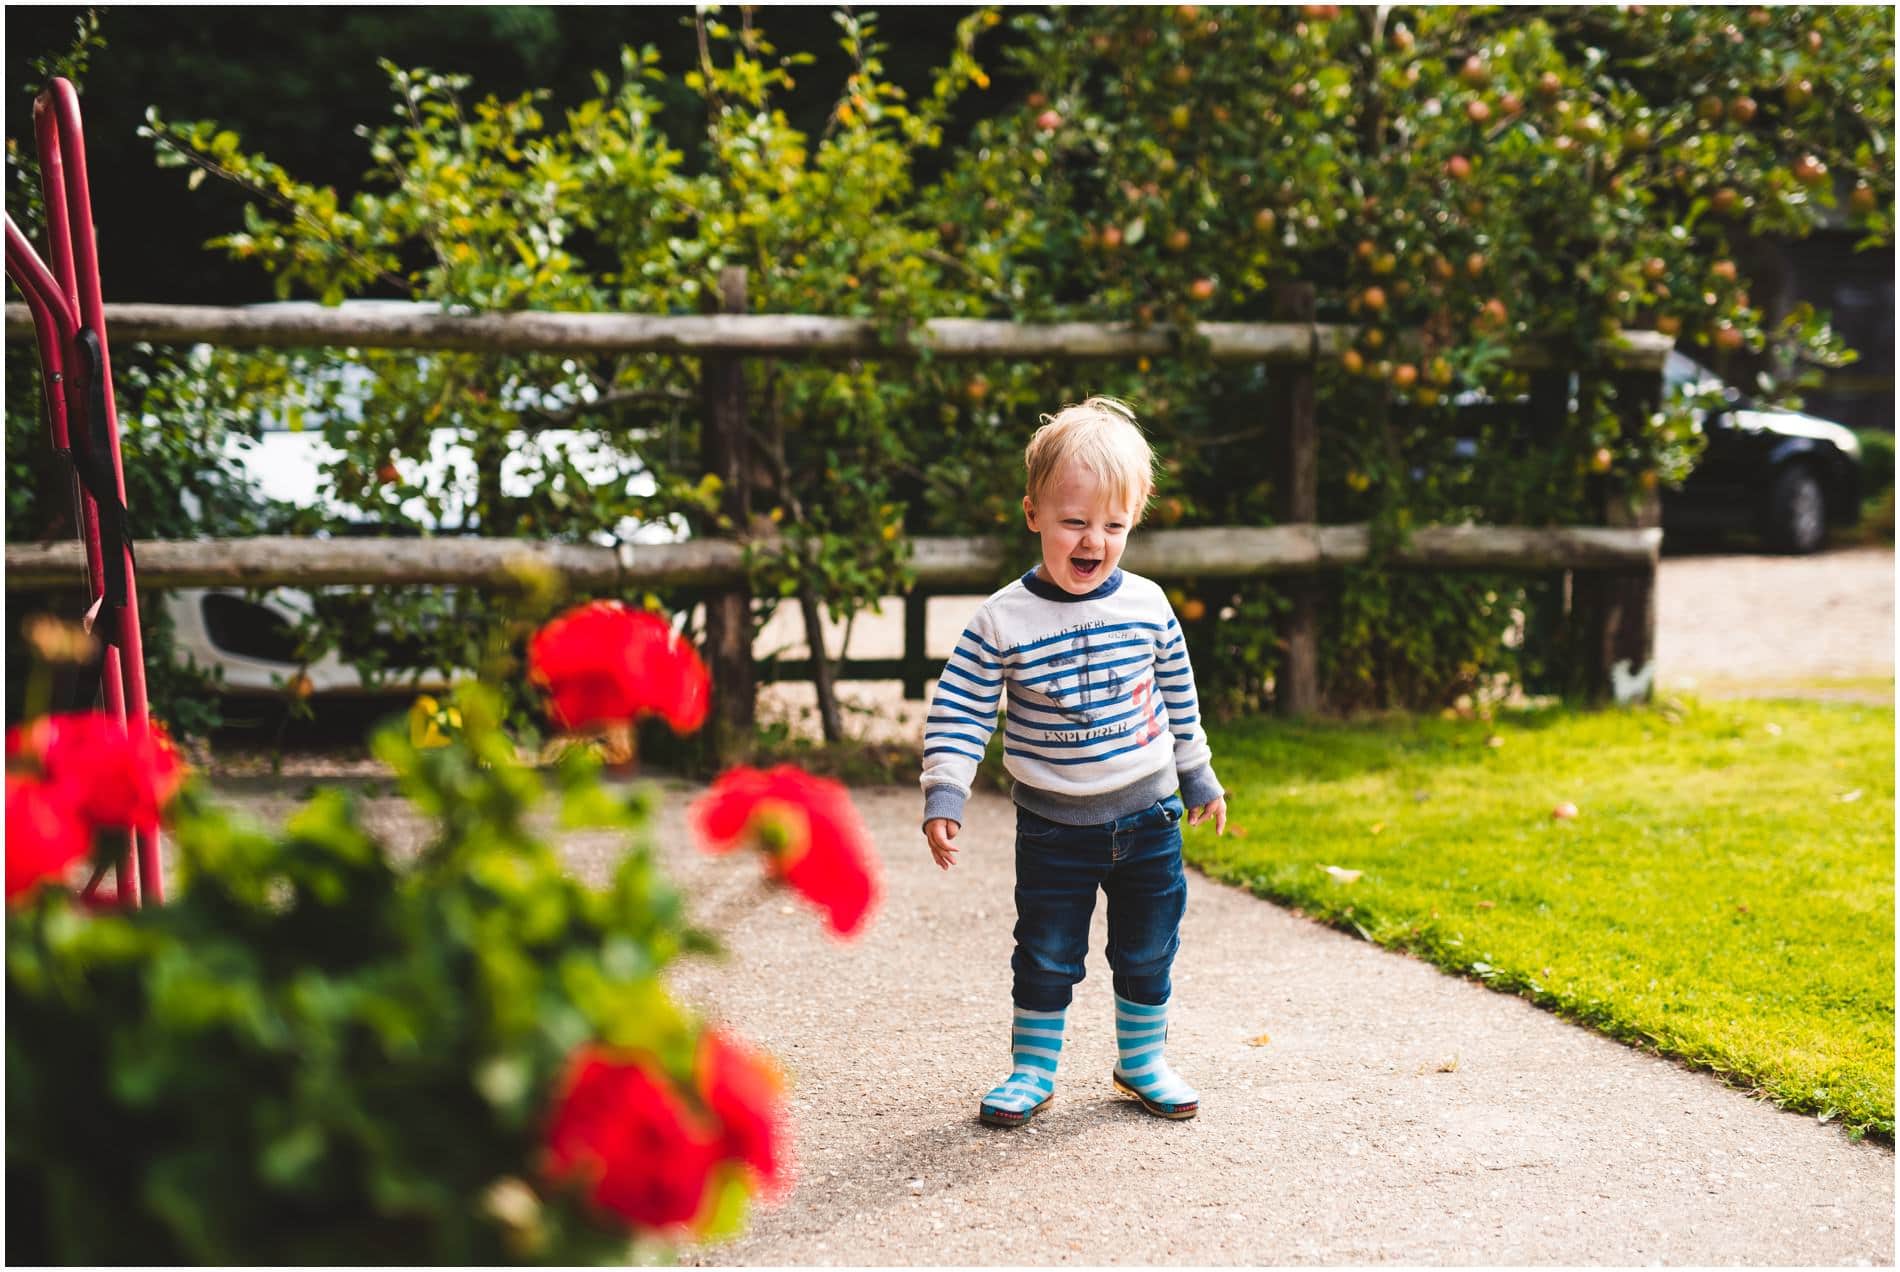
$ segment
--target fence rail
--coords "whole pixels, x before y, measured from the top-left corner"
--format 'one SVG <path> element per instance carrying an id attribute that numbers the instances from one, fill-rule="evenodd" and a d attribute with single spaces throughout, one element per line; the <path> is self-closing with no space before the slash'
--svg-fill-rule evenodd
<path id="1" fill-rule="evenodd" d="M 565 545 L 525 539 L 256 537 L 230 540 L 145 541 L 136 545 L 140 584 L 147 588 L 384 585 L 463 585 L 505 590 L 521 587 L 532 572 L 553 570 L 579 588 L 739 585 L 746 581 L 744 541 L 723 540 L 651 545 Z M 1371 538 L 1365 525 L 1143 530 L 1123 557 L 1128 568 L 1157 579 L 1240 578 L 1319 572 L 1367 561 Z M 1654 528 L 1437 526 L 1420 528 L 1393 560 L 1399 566 L 1427 569 L 1600 570 L 1653 567 L 1658 559 L 1662 532 Z M 989 588 L 1014 564 L 1034 557 L 1033 545 L 999 536 L 913 538 L 911 564 L 918 589 Z M 6 545 L 6 590 L 64 588 L 84 576 L 83 545 L 71 542 Z M 772 551 L 778 540 L 756 540 L 754 546 Z"/>
<path id="2" fill-rule="evenodd" d="M 1273 366 L 1268 443 L 1281 473 L 1274 514 L 1282 525 L 1144 532 L 1126 557 L 1131 567 L 1158 578 L 1284 576 L 1292 606 L 1283 625 L 1284 664 L 1274 692 L 1278 711 L 1299 716 L 1323 707 L 1318 651 L 1325 571 L 1368 559 L 1369 535 L 1365 525 L 1318 526 L 1316 364 L 1351 345 L 1356 328 L 1316 322 L 1312 285 L 1294 282 L 1275 289 L 1272 322 L 1207 322 L 1191 329 L 1106 323 L 1028 324 L 952 317 L 893 324 L 870 318 L 747 314 L 744 270 L 722 271 L 719 314 L 696 316 L 531 312 L 452 314 L 310 305 L 236 308 L 125 304 L 105 306 L 104 320 L 117 339 L 166 344 L 679 354 L 701 357 L 702 462 L 724 480 L 723 513 L 745 526 L 754 464 L 741 366 L 745 358 L 978 358 L 1092 360 L 1179 356 L 1200 347 L 1213 361 Z M 753 682 L 742 541 L 707 537 L 685 545 L 598 547 L 504 540 L 356 539 L 147 543 L 139 546 L 141 582 L 158 587 L 428 583 L 511 587 L 524 559 L 541 563 L 584 587 L 701 584 L 707 587 L 707 642 L 719 726 L 750 727 Z M 1396 564 L 1419 569 L 1504 569 L 1539 574 L 1575 572 L 1563 621 L 1581 661 L 1572 684 L 1590 702 L 1647 694 L 1654 646 L 1654 587 L 1661 535 L 1655 498 L 1631 514 L 1613 504 L 1601 479 L 1591 479 L 1602 526 L 1557 528 L 1462 526 L 1418 529 Z M 1568 373 L 1580 369 L 1617 382 L 1625 429 L 1638 428 L 1660 394 L 1660 371 L 1674 341 L 1657 332 L 1632 331 L 1598 342 L 1582 369 L 1533 346 L 1514 349 L 1508 363 L 1531 371 L 1531 441 L 1551 440 L 1566 411 Z M 923 609 L 928 594 L 992 585 L 1024 547 L 1001 538 L 923 538 L 912 541 L 916 588 L 906 602 L 905 691 L 921 693 Z M 10 545 L 6 551 L 8 589 L 58 585 L 84 569 L 74 545 Z M 18 304 L 5 308 L 8 339 L 32 337 L 31 315 Z M 833 669 L 823 660 L 799 669 L 818 680 L 822 703 Z M 800 595 L 809 628 L 817 625 L 817 597 Z"/>
<path id="3" fill-rule="evenodd" d="M 868 356 L 961 358 L 1104 359 L 1179 354 L 1185 334 L 1172 326 L 1077 322 L 1024 324 L 998 320 L 939 318 L 893 327 L 873 319 L 799 315 L 720 314 L 707 316 L 540 312 L 453 314 L 333 308 L 219 307 L 122 303 L 105 305 L 106 324 L 117 339 L 164 344 L 206 343 L 224 346 L 406 348 L 492 352 L 637 352 L 697 355 L 710 353 L 807 358 Z M 1205 322 L 1192 329 L 1214 361 L 1300 363 L 1341 353 L 1354 337 L 1352 326 L 1306 322 Z M 1599 343 L 1598 355 L 1606 364 L 1629 369 L 1659 369 L 1673 341 L 1655 332 L 1635 331 Z M 7 338 L 30 339 L 33 329 L 26 305 L 6 306 Z M 1528 347 L 1517 351 L 1511 361 L 1521 367 L 1549 366 L 1549 356 Z"/>

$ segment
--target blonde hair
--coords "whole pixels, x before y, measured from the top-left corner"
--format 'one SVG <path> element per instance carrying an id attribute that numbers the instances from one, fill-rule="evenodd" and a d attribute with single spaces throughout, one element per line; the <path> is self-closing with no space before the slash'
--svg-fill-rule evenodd
<path id="1" fill-rule="evenodd" d="M 1099 487 L 1125 500 L 1139 522 L 1153 493 L 1153 454 L 1137 422 L 1133 407 L 1117 398 L 1095 394 L 1078 404 L 1067 405 L 1053 415 L 1044 414 L 1026 449 L 1027 495 L 1035 501 L 1058 470 L 1072 461 L 1094 478 Z"/>

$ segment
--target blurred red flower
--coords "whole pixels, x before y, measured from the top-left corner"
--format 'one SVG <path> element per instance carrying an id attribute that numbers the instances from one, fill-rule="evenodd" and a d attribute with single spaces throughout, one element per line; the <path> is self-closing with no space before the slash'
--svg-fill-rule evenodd
<path id="1" fill-rule="evenodd" d="M 46 879 L 58 879 L 73 862 L 87 856 L 91 846 L 91 831 L 61 790 L 40 779 L 8 774 L 5 785 L 5 895 L 9 902 L 25 895 Z"/>
<path id="2" fill-rule="evenodd" d="M 702 1035 L 696 1063 L 696 1078 L 704 1102 L 721 1126 L 723 1154 L 751 1168 L 764 1190 L 779 1191 L 790 1177 L 783 1156 L 783 1117 L 780 1076 L 768 1057 L 742 1046 L 716 1030 L 709 1029 Z"/>
<path id="3" fill-rule="evenodd" d="M 533 635 L 528 648 L 529 677 L 549 692 L 553 719 L 563 728 L 576 731 L 597 724 L 632 720 L 645 713 L 659 713 L 677 733 L 689 733 L 702 725 L 709 705 L 710 683 L 705 665 L 692 645 L 676 635 L 662 617 L 615 601 L 600 600 L 577 606 L 552 620 Z"/>
<path id="4" fill-rule="evenodd" d="M 690 1109 L 668 1077 L 646 1059 L 622 1060 L 604 1048 L 588 1045 L 576 1051 L 547 1132 L 546 1174 L 556 1181 L 580 1180 L 593 1204 L 634 1224 L 654 1229 L 690 1225 L 701 1216 L 710 1175 L 723 1156 L 718 1133 Z"/>
<path id="5" fill-rule="evenodd" d="M 143 730 L 128 728 L 127 724 L 102 711 L 44 716 L 8 731 L 7 753 L 10 762 L 24 758 L 35 762 L 42 777 L 91 828 L 146 829 L 156 827 L 162 811 L 183 782 L 185 768 L 163 727 L 151 721 Z"/>
<path id="6" fill-rule="evenodd" d="M 725 852 L 751 836 L 766 851 L 772 872 L 823 910 L 833 931 L 844 937 L 855 934 L 873 908 L 878 894 L 874 851 L 845 787 L 834 780 L 812 776 L 789 764 L 762 771 L 741 765 L 720 776 L 690 812 L 706 851 Z"/>

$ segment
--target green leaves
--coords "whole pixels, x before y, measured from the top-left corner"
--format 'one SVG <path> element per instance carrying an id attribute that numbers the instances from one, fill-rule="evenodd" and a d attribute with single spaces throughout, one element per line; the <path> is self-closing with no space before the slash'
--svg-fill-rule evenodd
<path id="1" fill-rule="evenodd" d="M 698 1027 L 671 1001 L 658 976 L 688 941 L 679 904 L 640 847 L 652 798 L 601 787 L 597 761 L 571 754 L 554 771 L 567 816 L 623 835 L 629 846 L 604 890 L 572 879 L 528 819 L 545 798 L 540 774 L 517 763 L 493 693 L 476 685 L 455 699 L 463 725 L 444 746 L 416 749 L 399 720 L 378 734 L 377 749 L 440 828 L 423 854 L 398 862 L 340 790 L 323 790 L 273 833 L 234 824 L 190 790 L 170 831 L 183 885 L 168 905 L 127 914 L 82 915 L 69 895 L 49 891 L 7 915 L 9 1167 L 81 1198 L 115 1197 L 127 1214 L 103 1231 L 90 1213 L 22 1204 L 12 1217 L 26 1230 L 40 1220 L 46 1260 L 208 1262 L 350 1262 L 370 1250 L 403 1263 L 498 1262 L 524 1256 L 571 1264 L 621 1242 L 562 1193 L 539 1197 L 540 1242 L 508 1246 L 483 1197 L 499 1177 L 535 1178 L 540 1122 L 570 1051 L 586 1040 L 639 1049 L 688 1074 Z"/>
<path id="2" fill-rule="evenodd" d="M 1867 246 L 1891 237 L 1892 31 L 1866 7 L 1348 10 L 1330 17 L 1239 6 L 1162 13 L 1114 8 L 1063 11 L 977 9 L 962 19 L 926 94 L 892 84 L 874 16 L 841 11 L 838 40 L 849 61 L 823 126 L 792 128 L 781 104 L 812 57 L 776 49 L 744 9 L 682 16 L 695 65 L 669 79 L 654 48 L 622 48 L 584 99 L 555 110 L 547 93 L 478 98 L 468 78 L 388 64 L 390 114 L 359 130 L 369 171 L 351 195 L 300 183 L 216 124 L 147 121 L 160 163 L 235 183 L 252 194 L 241 228 L 212 242 L 269 270 L 284 295 L 400 294 L 468 310 L 557 309 L 673 314 L 708 311 L 724 266 L 745 266 L 749 312 L 860 315 L 887 326 L 939 315 L 1176 324 L 1270 318 L 1277 288 L 1314 283 L 1320 321 L 1359 327 L 1352 374 L 1322 370 L 1322 521 L 1374 521 L 1395 542 L 1403 522 L 1597 519 L 1598 485 L 1629 499 L 1685 474 L 1696 452 L 1689 430 L 1630 426 L 1602 483 L 1581 480 L 1604 420 L 1588 405 L 1529 453 L 1501 463 L 1513 440 L 1487 424 L 1483 465 L 1443 463 L 1457 393 L 1516 394 L 1506 351 L 1536 341 L 1562 365 L 1591 367 L 1600 340 L 1655 328 L 1706 359 L 1760 352 L 1781 391 L 1838 354 L 1821 324 L 1774 324 L 1744 275 L 1714 272 L 1745 241 L 1845 222 Z M 789 549 L 753 578 L 766 600 L 815 587 L 840 614 L 904 583 L 879 508 L 896 506 L 904 532 L 992 532 L 1008 523 L 1024 430 L 1039 412 L 1099 389 L 1133 396 L 1174 468 L 1166 490 L 1197 523 L 1262 524 L 1272 508 L 1266 450 L 1228 442 L 1230 415 L 1268 409 L 1257 371 L 1215 369 L 1194 357 L 1191 336 L 1179 356 L 1150 365 L 750 364 L 747 392 L 762 465 L 753 512 L 776 509 Z M 331 492 L 356 511 L 394 523 L 447 519 L 466 532 L 605 540 L 676 515 L 700 533 L 730 528 L 699 464 L 695 361 L 664 358 L 362 355 L 346 355 L 374 371 L 363 402 L 326 390 L 304 404 L 344 456 L 327 474 Z M 459 596 L 425 616 L 411 600 L 374 597 L 374 617 L 448 664 L 502 621 L 480 598 Z M 462 488 L 377 481 L 390 455 L 420 456 L 447 435 L 468 446 Z M 932 156 L 965 92 L 991 88 L 977 41 L 990 40 L 1029 95 L 985 98 L 962 145 Z M 530 439 L 557 424 L 612 444 L 614 473 L 588 477 Z M 340 606 L 320 619 L 329 634 L 376 628 Z M 1209 658 L 1263 685 L 1271 665 Z M 1417 680 L 1444 683 L 1469 659 L 1461 652 Z M 1346 658 L 1356 677 L 1381 659 L 1362 647 Z"/>

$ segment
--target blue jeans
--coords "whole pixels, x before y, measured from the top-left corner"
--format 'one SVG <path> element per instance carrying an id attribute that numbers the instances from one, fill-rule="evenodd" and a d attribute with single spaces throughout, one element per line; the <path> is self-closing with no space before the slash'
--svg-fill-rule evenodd
<path id="1" fill-rule="evenodd" d="M 1088 932 L 1098 886 L 1107 896 L 1107 954 L 1117 995 L 1149 1006 L 1168 1002 L 1171 988 L 1169 972 L 1179 945 L 1179 926 L 1185 910 L 1186 893 L 1180 825 L 1185 809 L 1178 793 L 1110 823 L 1076 826 L 1057 823 L 1017 806 L 1015 951 L 1012 958 L 1014 1003 L 1028 1010 L 1053 1011 L 1069 1006 L 1075 984 L 1084 979 Z"/>

